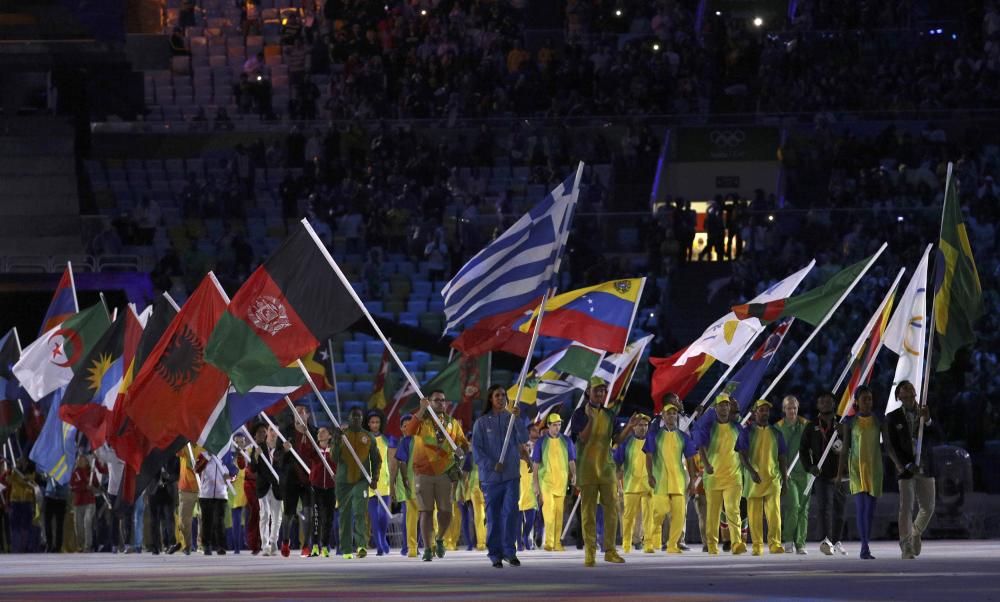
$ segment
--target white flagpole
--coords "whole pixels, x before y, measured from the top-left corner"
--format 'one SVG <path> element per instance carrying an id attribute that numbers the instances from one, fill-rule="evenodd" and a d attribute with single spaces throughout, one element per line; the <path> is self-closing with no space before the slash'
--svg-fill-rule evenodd
<path id="1" fill-rule="evenodd" d="M 74 309 L 77 314 L 79 311 L 79 306 L 77 298 L 77 293 L 75 283 L 75 277 L 73 273 L 71 261 L 67 261 L 67 269 L 69 273 L 70 278 L 70 282 L 72 293 L 74 305 Z"/>
<path id="2" fill-rule="evenodd" d="M 308 372 L 301 360 L 296 361 L 301 371 L 302 371 L 314 394 L 318 399 L 332 422 L 335 428 L 342 430 L 341 424 L 334 416 Z M 371 484 L 373 479 L 354 449 L 346 435 L 343 432 L 341 435 L 343 442 L 347 447 L 352 457 L 355 461 L 365 479 Z M 388 516 L 392 516 L 392 512 L 380 495 L 376 495 L 380 503 L 386 511 Z M 291 403 L 286 395 L 285 399 L 291 408 Z M 324 457 L 320 453 L 321 460 Z"/>
<path id="3" fill-rule="evenodd" d="M 191 467 L 192 471 L 195 476 L 199 489 L 201 490 L 202 485 L 200 476 L 196 470 L 195 466 L 196 464 L 196 460 L 193 451 L 193 447 L 189 441 L 187 444 L 187 449 L 189 457 L 191 463 Z"/>
<path id="4" fill-rule="evenodd" d="M 492 385 L 492 351 L 487 352 L 487 373 L 486 377 L 487 391 Z"/>
<path id="5" fill-rule="evenodd" d="M 574 517 L 580 505 L 581 497 L 578 493 L 576 501 L 567 520 L 560 537 L 560 542 L 564 539 L 572 523 Z"/>
<path id="6" fill-rule="evenodd" d="M 520 400 L 540 331 L 540 327 L 546 311 L 546 304 L 548 300 L 555 296 L 558 286 L 559 273 L 562 259 L 562 253 L 568 240 L 570 225 L 578 201 L 580 182 L 584 165 L 580 161 L 574 181 L 573 198 L 564 217 L 564 223 L 560 224 L 560 244 L 556 247 L 550 286 L 543 296 L 527 354 L 519 378 L 515 398 L 512 402 L 512 407 L 516 407 Z M 503 460 L 506 455 L 511 435 L 513 430 L 514 420 L 509 420 L 499 459 L 495 467 L 495 472 L 502 472 L 504 465 Z M 635 308 L 632 315 L 634 320 Z"/>
<path id="7" fill-rule="evenodd" d="M 689 424 L 695 421 L 704 412 L 704 408 L 708 406 L 713 397 L 723 385 L 728 377 L 739 363 L 739 358 L 731 364 L 730 364 L 710 390 L 703 400 L 695 409 L 692 414 Z M 754 336 L 749 339 L 740 352 L 739 357 L 741 358 L 753 345 L 766 328 L 762 327 Z"/>
<path id="8" fill-rule="evenodd" d="M 309 430 L 308 424 L 303 421 L 296 410 L 289 397 L 286 395 L 283 399 L 293 414 L 294 420 L 302 425 L 305 433 L 328 473 L 331 477 L 335 478 L 335 474 L 334 472 L 328 463 L 321 449 L 313 436 Z M 311 469 L 306 469 L 308 473 Z"/>
<path id="9" fill-rule="evenodd" d="M 165 298 L 175 311 L 179 312 L 180 308 L 179 306 L 169 293 L 165 292 L 164 291 L 163 296 Z"/>
<path id="10" fill-rule="evenodd" d="M 254 439 L 253 437 L 247 429 L 245 425 L 241 425 L 241 429 L 246 435 L 254 448 L 261 452 L 261 456 L 272 475 L 275 477 L 276 483 L 280 483 L 280 478 L 267 456 Z"/>
<path id="11" fill-rule="evenodd" d="M 260 415 L 270 427 L 270 428 L 274 430 L 277 436 L 284 444 L 287 440 L 279 429 L 265 412 L 261 412 Z M 304 470 L 308 472 L 311 470 L 294 448 L 293 446 L 289 450 Z"/>
<path id="12" fill-rule="evenodd" d="M 339 390 L 335 366 L 333 350 L 332 340 L 328 338 L 327 343 L 329 360 L 331 372 L 333 389 L 334 389 L 335 402 L 337 409 L 337 414 L 338 418 L 342 418 L 341 410 L 341 406 L 339 398 Z"/>
<path id="13" fill-rule="evenodd" d="M 516 407 L 520 401 L 529 368 L 540 332 L 540 328 L 545 312 L 545 306 L 550 297 L 550 290 L 547 290 L 543 295 L 541 302 L 527 353 L 518 380 L 518 386 L 514 400 L 512 400 L 512 407 Z M 502 472 L 504 468 L 504 464 L 503 459 L 505 458 L 513 429 L 514 421 L 513 417 L 508 423 L 499 459 L 494 468 L 495 472 Z"/>
<path id="14" fill-rule="evenodd" d="M 16 326 L 12 327 L 12 328 L 14 335 L 15 340 L 18 350 L 19 357 L 22 352 L 22 346 L 19 337 L 18 331 Z"/>
<path id="15" fill-rule="evenodd" d="M 309 223 L 307 218 L 300 221 L 313 239 L 318 248 L 345 288 L 369 322 L 378 336 L 383 342 L 393 359 L 420 398 L 424 397 L 419 385 L 407 369 L 370 313 L 348 280 L 330 254 Z M 429 405 L 427 410 L 431 417 L 437 425 L 454 451 L 458 449 L 456 444 L 433 409 Z"/>

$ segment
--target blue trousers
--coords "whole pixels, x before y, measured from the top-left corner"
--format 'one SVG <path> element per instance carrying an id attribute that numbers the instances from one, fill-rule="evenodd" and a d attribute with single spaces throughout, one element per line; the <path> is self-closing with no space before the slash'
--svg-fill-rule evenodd
<path id="1" fill-rule="evenodd" d="M 537 510 L 535 509 L 521 511 L 523 519 L 522 536 L 521 547 L 528 550 L 533 549 L 533 543 L 532 538 Z"/>
<path id="2" fill-rule="evenodd" d="M 869 542 L 875 510 L 878 498 L 872 496 L 866 493 L 858 493 L 855 496 L 857 526 L 862 547 L 862 553 L 869 551 Z"/>
<path id="3" fill-rule="evenodd" d="M 520 477 L 507 481 L 496 483 L 481 483 L 486 503 L 487 549 L 489 558 L 494 561 L 507 557 L 515 557 L 517 540 L 521 532 L 521 517 L 518 507 L 518 500 L 520 488 Z"/>
<path id="4" fill-rule="evenodd" d="M 474 519 L 474 514 L 471 501 L 464 501 L 459 504 L 461 512 L 462 530 L 462 534 L 467 546 L 468 551 L 473 550 L 476 544 L 475 539 L 475 531 L 473 523 Z M 405 514 L 404 516 L 404 525 L 405 523 Z"/>
<path id="5" fill-rule="evenodd" d="M 387 534 L 389 523 L 389 517 L 385 510 L 379 502 L 377 496 L 372 496 L 368 498 L 368 512 L 375 546 L 377 551 L 381 554 L 388 554 L 390 550 L 387 538 Z M 387 506 L 390 502 L 389 496 L 382 496 Z"/>
<path id="6" fill-rule="evenodd" d="M 228 537 L 231 546 L 235 554 L 238 554 L 242 548 L 242 543 L 245 530 L 243 527 L 243 507 L 238 508 L 232 508 L 231 514 L 232 520 L 232 526 L 228 531 Z"/>

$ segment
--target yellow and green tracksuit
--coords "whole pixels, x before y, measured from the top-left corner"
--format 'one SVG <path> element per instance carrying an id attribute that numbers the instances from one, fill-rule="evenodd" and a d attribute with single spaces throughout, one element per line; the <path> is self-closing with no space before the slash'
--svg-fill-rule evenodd
<path id="1" fill-rule="evenodd" d="M 760 553 L 764 542 L 764 520 L 766 515 L 768 527 L 767 542 L 772 552 L 778 551 L 781 546 L 781 520 L 780 507 L 781 485 L 781 466 L 778 457 L 786 454 L 785 441 L 778 429 L 770 425 L 758 425 L 751 428 L 749 433 L 750 447 L 749 454 L 750 462 L 760 476 L 760 483 L 755 483 L 747 477 L 745 495 L 747 502 L 749 521 L 754 553 Z"/>
<path id="2" fill-rule="evenodd" d="M 741 544 L 741 524 L 740 501 L 743 490 L 743 471 L 739 452 L 748 450 L 748 442 L 746 433 L 740 425 L 732 422 L 720 423 L 716 420 L 703 427 L 699 434 L 699 447 L 705 449 L 708 461 L 714 469 L 713 474 L 704 473 L 704 486 L 706 494 L 706 544 L 710 553 L 717 553 L 720 521 L 720 512 L 724 508 L 734 552 L 745 550 Z"/>
<path id="3" fill-rule="evenodd" d="M 693 440 L 687 435 L 679 430 L 670 430 L 662 429 L 652 433 L 647 437 L 644 452 L 651 455 L 653 460 L 653 473 L 656 483 L 653 493 L 651 526 L 646 535 L 645 549 L 655 551 L 660 548 L 662 536 L 662 524 L 667 515 L 671 516 L 667 545 L 667 553 L 680 553 L 679 545 L 686 524 L 687 492 L 690 480 L 685 459 L 695 457 L 696 451 Z"/>
<path id="4" fill-rule="evenodd" d="M 622 525 L 622 546 L 624 554 L 631 551 L 635 526 L 638 518 L 643 536 L 639 540 L 647 541 L 655 527 L 652 523 L 651 503 L 652 499 L 652 489 L 649 485 L 644 452 L 645 438 L 639 438 L 633 435 L 614 449 L 613 458 L 622 471 L 623 510 Z"/>
<path id="5" fill-rule="evenodd" d="M 538 465 L 538 476 L 542 499 L 542 511 L 545 535 L 544 540 L 544 550 L 562 550 L 561 533 L 564 527 L 563 523 L 565 499 L 570 475 L 570 462 L 576 462 L 576 450 L 572 441 L 565 435 L 560 434 L 556 438 L 546 434 L 537 441 L 532 451 L 532 461 Z"/>

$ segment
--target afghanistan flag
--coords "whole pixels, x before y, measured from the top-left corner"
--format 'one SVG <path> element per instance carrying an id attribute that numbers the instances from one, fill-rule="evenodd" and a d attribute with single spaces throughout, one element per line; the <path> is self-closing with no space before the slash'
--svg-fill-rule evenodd
<path id="1" fill-rule="evenodd" d="M 212 334 L 205 351 L 206 360 L 229 375 L 237 391 L 246 392 L 275 372 L 315 350 L 323 339 L 349 328 L 363 313 L 347 284 L 337 275 L 339 270 L 307 222 L 303 219 L 302 224 L 248 280 L 237 293 Z"/>
<path id="2" fill-rule="evenodd" d="M 934 324 L 940 349 L 936 371 L 944 371 L 950 369 L 957 353 L 962 347 L 976 343 L 975 324 L 983 312 L 982 288 L 970 243 L 962 215 L 949 164 L 949 177 L 946 186 L 941 232 L 937 252 L 934 283 Z"/>
<path id="3" fill-rule="evenodd" d="M 107 438 L 108 423 L 125 376 L 125 352 L 126 338 L 133 342 L 133 349 L 142 332 L 142 327 L 133 310 L 129 307 L 104 334 L 91 350 L 84 362 L 83 367 L 67 386 L 60 408 L 60 416 L 62 420 L 77 427 L 91 441 L 91 447 L 95 449 L 103 445 Z"/>
<path id="4" fill-rule="evenodd" d="M 5 441 L 10 435 L 18 430 L 23 422 L 23 412 L 18 397 L 19 385 L 11 370 L 12 366 L 18 361 L 20 354 L 17 344 L 17 337 L 13 328 L 0 340 L 0 444 Z"/>
<path id="5" fill-rule="evenodd" d="M 19 361 L 13 368 L 13 372 L 32 399 L 40 400 L 46 395 L 68 384 L 79 370 L 83 369 L 84 360 L 111 323 L 103 305 L 98 303 L 67 319 L 41 336 L 24 350 Z"/>
<path id="6" fill-rule="evenodd" d="M 867 266 L 872 262 L 874 256 L 858 262 L 840 271 L 822 285 L 799 295 L 765 303 L 751 303 L 734 306 L 732 310 L 740 320 L 755 317 L 765 323 L 787 317 L 796 317 L 816 327 L 844 294 L 853 288 L 858 278 L 867 270 Z"/>
<path id="7" fill-rule="evenodd" d="M 542 335 L 576 341 L 584 345 L 612 352 L 621 352 L 625 349 L 631 325 L 637 309 L 646 278 L 636 278 L 611 281 L 557 295 L 545 303 L 545 314 L 542 319 L 539 331 Z M 537 308 L 530 317 L 517 325 L 517 330 L 526 334 L 531 334 L 539 312 Z"/>
<path id="8" fill-rule="evenodd" d="M 197 440 L 229 386 L 227 375 L 205 360 L 205 346 L 212 332 L 226 309 L 227 299 L 213 274 L 209 272 L 167 329 L 129 388 L 122 402 L 124 411 L 138 429 L 155 447 L 166 448 L 179 435 L 191 440 Z"/>

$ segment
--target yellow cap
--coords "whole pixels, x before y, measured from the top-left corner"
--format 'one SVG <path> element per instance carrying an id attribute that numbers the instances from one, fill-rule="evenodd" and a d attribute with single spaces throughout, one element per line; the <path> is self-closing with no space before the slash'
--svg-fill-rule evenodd
<path id="1" fill-rule="evenodd" d="M 756 409 L 756 408 L 764 406 L 771 407 L 774 405 L 766 399 L 759 399 L 754 403 L 753 408 Z"/>
<path id="2" fill-rule="evenodd" d="M 639 412 L 635 413 L 632 418 L 636 418 L 643 421 L 647 422 L 647 423 L 651 421 L 651 418 L 643 413 Z"/>
<path id="3" fill-rule="evenodd" d="M 663 412 L 672 412 L 679 413 L 679 412 L 678 408 L 674 405 L 672 404 L 668 404 L 663 407 Z"/>
<path id="4" fill-rule="evenodd" d="M 548 415 L 545 423 L 550 425 L 556 423 L 561 423 L 562 421 L 560 414 L 553 412 Z"/>
<path id="5" fill-rule="evenodd" d="M 599 386 L 607 387 L 609 383 L 602 378 L 598 376 L 592 376 L 589 381 L 590 387 L 601 387 Z"/>
<path id="6" fill-rule="evenodd" d="M 717 395 L 714 401 L 714 405 L 717 405 L 721 403 L 727 402 L 731 401 L 728 395 L 724 393 L 720 393 L 722 394 Z"/>

